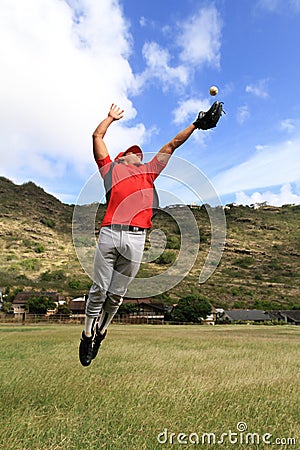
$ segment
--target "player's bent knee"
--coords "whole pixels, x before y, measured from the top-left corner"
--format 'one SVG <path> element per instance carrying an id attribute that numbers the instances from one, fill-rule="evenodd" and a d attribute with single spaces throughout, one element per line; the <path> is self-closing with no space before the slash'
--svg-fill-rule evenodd
<path id="1" fill-rule="evenodd" d="M 123 302 L 123 297 L 119 295 L 109 293 L 107 297 L 107 299 L 105 303 L 105 311 L 110 312 L 115 312 Z"/>

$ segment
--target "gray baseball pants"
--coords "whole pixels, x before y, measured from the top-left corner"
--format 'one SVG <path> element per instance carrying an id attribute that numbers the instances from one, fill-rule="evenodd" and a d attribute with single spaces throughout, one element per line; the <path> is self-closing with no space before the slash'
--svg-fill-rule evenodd
<path id="1" fill-rule="evenodd" d="M 130 283 L 136 275 L 139 269 L 143 254 L 146 235 L 146 231 L 128 231 L 125 229 L 115 229 L 107 227 L 102 227 L 100 231 L 98 242 L 95 253 L 94 264 L 94 281 L 90 289 L 86 307 L 86 317 L 95 318 L 99 315 L 101 310 L 112 315 L 116 313 L 123 300 L 125 294 Z"/>

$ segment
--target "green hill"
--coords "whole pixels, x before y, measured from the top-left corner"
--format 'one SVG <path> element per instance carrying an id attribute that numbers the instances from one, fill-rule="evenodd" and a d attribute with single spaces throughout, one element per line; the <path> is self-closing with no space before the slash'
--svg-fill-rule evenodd
<path id="1" fill-rule="evenodd" d="M 209 250 L 210 240 L 210 222 L 205 206 L 192 209 L 201 237 L 199 250 L 195 264 L 186 277 L 176 286 L 160 297 L 165 303 L 172 303 L 182 296 L 200 291 L 204 295 L 216 306 L 224 307 L 287 308 L 292 308 L 300 304 L 300 270 L 299 266 L 300 246 L 299 232 L 300 206 L 287 205 L 280 208 L 270 207 L 253 208 L 233 205 L 225 210 L 227 226 L 227 236 L 225 248 L 221 261 L 213 275 L 203 285 L 198 283 L 201 268 Z M 13 289 L 28 289 L 47 290 L 52 289 L 70 296 L 77 296 L 87 291 L 91 282 L 78 262 L 72 242 L 72 220 L 74 205 L 66 205 L 31 182 L 17 185 L 0 176 L 0 220 L 1 230 L 0 287 L 4 290 L 9 286 Z M 167 240 L 167 249 L 158 259 L 143 265 L 138 276 L 148 276 L 165 271 L 179 253 L 180 239 L 177 225 L 166 211 L 159 212 L 154 221 L 154 229 L 164 230 Z M 100 204 L 98 212 L 97 233 L 105 206 Z M 85 218 L 87 209 L 96 205 L 78 207 L 77 211 Z M 87 251 L 94 252 L 91 246 Z M 151 244 L 147 240 L 147 248 Z"/>

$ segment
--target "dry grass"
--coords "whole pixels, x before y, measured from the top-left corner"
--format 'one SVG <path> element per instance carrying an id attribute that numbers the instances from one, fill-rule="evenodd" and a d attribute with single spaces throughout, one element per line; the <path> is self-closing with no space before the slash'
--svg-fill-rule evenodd
<path id="1" fill-rule="evenodd" d="M 77 355 L 81 329 L 77 326 L 0 327 L 0 362 L 1 434 L 0 447 L 6 450 L 94 449 L 131 450 L 170 448 L 195 448 L 192 444 L 178 445 L 178 433 L 196 433 L 200 436 L 207 431 L 218 436 L 230 430 L 236 432 L 237 423 L 242 421 L 247 424 L 249 433 L 271 433 L 273 438 L 295 438 L 299 442 L 299 343 L 300 327 L 232 326 L 203 327 L 195 326 L 131 326 L 113 325 L 97 359 L 87 368 L 80 367 Z M 203 448 L 234 448 L 238 449 L 271 448 L 263 445 L 233 444 L 227 441 L 222 444 L 198 444 Z M 168 443 L 160 445 L 156 436 L 168 429 Z M 288 448 L 277 444 L 276 448 Z"/>

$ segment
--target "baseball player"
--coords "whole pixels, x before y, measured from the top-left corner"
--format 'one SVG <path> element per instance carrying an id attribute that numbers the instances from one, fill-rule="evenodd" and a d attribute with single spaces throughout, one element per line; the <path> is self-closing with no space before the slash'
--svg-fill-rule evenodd
<path id="1" fill-rule="evenodd" d="M 88 366 L 96 356 L 103 340 L 106 335 L 108 327 L 122 302 L 129 284 L 135 277 L 139 269 L 142 258 L 147 229 L 151 228 L 153 211 L 155 204 L 156 196 L 153 182 L 165 167 L 174 151 L 186 141 L 196 129 L 209 129 L 216 125 L 222 113 L 222 103 L 216 101 L 207 112 L 200 112 L 195 122 L 180 132 L 169 142 L 163 146 L 149 163 L 143 164 L 143 152 L 139 146 L 135 145 L 118 154 L 113 162 L 110 157 L 108 150 L 104 141 L 104 137 L 110 125 L 123 117 L 124 110 L 112 103 L 107 117 L 99 124 L 93 134 L 93 153 L 107 192 L 107 208 L 102 223 L 94 260 L 94 279 L 88 295 L 86 306 L 85 328 L 82 332 L 79 348 L 79 356 L 82 366 Z"/>

